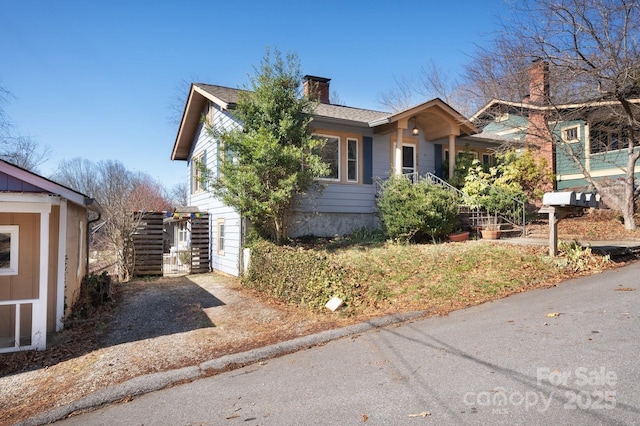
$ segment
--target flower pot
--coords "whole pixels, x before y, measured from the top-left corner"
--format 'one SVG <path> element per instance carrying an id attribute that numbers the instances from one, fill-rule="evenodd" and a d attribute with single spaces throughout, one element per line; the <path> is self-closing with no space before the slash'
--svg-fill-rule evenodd
<path id="1" fill-rule="evenodd" d="M 481 229 L 482 238 L 485 239 L 499 239 L 501 235 L 501 231 L 499 230 L 492 230 L 486 229 L 488 230 L 483 229 L 482 231 Z"/>
<path id="2" fill-rule="evenodd" d="M 449 240 L 452 242 L 460 242 L 468 240 L 470 232 L 459 232 L 457 233 L 453 233 L 448 235 Z"/>

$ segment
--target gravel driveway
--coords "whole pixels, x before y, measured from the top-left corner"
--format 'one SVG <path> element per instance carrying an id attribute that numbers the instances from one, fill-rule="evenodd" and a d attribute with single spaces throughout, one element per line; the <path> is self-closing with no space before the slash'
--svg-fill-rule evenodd
<path id="1" fill-rule="evenodd" d="M 190 276 L 140 280 L 120 285 L 121 301 L 110 317 L 96 325 L 98 349 L 94 350 L 90 348 L 69 354 L 71 344 L 82 347 L 83 342 L 72 342 L 61 332 L 55 340 L 67 343 L 49 346 L 46 365 L 33 365 L 34 370 L 0 377 L 0 424 L 11 424 L 74 401 L 93 392 L 141 375 L 193 365 L 228 354 L 242 351 L 341 325 L 329 316 L 313 316 L 309 312 L 262 300 L 255 294 L 241 287 L 236 280 L 213 274 L 203 274 Z M 28 358 L 29 353 L 12 355 Z"/>

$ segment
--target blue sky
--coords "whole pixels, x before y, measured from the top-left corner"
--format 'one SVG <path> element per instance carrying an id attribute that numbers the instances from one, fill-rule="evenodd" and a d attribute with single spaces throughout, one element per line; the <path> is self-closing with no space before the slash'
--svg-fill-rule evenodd
<path id="1" fill-rule="evenodd" d="M 331 78 L 331 92 L 337 92 L 342 103 L 356 107 L 380 109 L 377 99 L 381 93 L 393 87 L 395 77 L 415 75 L 432 60 L 453 75 L 459 73 L 478 43 L 489 39 L 508 0 L 408 1 L 351 0 L 314 2 L 282 1 L 112 0 L 70 1 L 0 0 L 0 55 L 0 84 L 14 95 L 3 107 L 14 127 L 14 133 L 33 137 L 36 141 L 51 148 L 52 157 L 39 168 L 43 175 L 50 176 L 61 159 L 81 157 L 95 162 L 108 159 L 119 160 L 130 170 L 146 172 L 169 188 L 186 179 L 186 162 L 171 162 L 170 156 L 175 138 L 183 99 L 192 81 L 236 87 L 244 86 L 268 47 L 298 54 L 303 73 Z"/>

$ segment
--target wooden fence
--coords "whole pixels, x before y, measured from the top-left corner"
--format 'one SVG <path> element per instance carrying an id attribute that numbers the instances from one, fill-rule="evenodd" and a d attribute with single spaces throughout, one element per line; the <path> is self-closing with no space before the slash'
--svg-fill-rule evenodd
<path id="1" fill-rule="evenodd" d="M 161 212 L 137 212 L 133 214 L 134 226 L 136 227 L 131 235 L 132 241 L 132 250 L 129 251 L 130 257 L 128 260 L 129 265 L 133 265 L 132 272 L 133 276 L 158 275 L 163 275 L 163 221 L 165 214 Z"/>
<path id="2" fill-rule="evenodd" d="M 172 213 L 158 212 L 137 212 L 133 214 L 134 230 L 131 236 L 131 248 L 128 252 L 128 261 L 132 268 L 132 276 L 163 275 L 164 271 L 163 264 L 164 242 L 163 219 Z M 188 219 L 190 223 L 190 261 L 189 270 L 184 272 L 195 273 L 204 273 L 209 272 L 209 218 L 208 213 L 190 213 Z"/>

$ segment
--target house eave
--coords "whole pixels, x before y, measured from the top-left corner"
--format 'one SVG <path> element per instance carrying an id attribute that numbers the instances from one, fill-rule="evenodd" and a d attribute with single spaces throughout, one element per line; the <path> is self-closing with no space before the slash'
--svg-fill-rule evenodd
<path id="1" fill-rule="evenodd" d="M 97 208 L 101 209 L 98 203 L 93 204 L 95 200 L 87 196 L 34 173 L 0 159 L 0 171 L 48 192 L 58 195 L 80 206 L 84 206 L 93 210 Z"/>
<path id="2" fill-rule="evenodd" d="M 219 106 L 223 110 L 231 110 L 235 109 L 236 104 L 232 102 L 228 102 L 212 94 L 192 83 L 190 89 L 178 130 L 171 156 L 171 160 L 188 160 L 190 154 L 194 136 L 202 117 L 202 110 L 207 101 L 211 102 Z"/>

